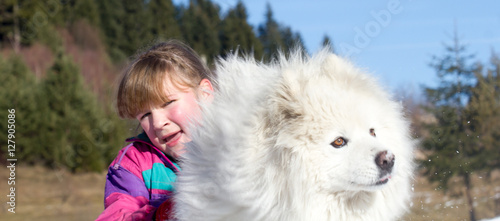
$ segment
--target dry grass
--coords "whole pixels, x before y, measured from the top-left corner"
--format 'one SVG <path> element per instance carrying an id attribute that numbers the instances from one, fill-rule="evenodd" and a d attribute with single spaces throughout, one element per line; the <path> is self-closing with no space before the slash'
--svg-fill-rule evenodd
<path id="1" fill-rule="evenodd" d="M 105 173 L 98 174 L 96 173 L 72 174 L 64 170 L 50 170 L 39 167 L 18 167 L 16 169 L 16 206 L 15 215 L 7 211 L 8 205 L 3 203 L 0 213 L 1 220 L 19 221 L 24 220 L 32 220 L 35 218 L 40 221 L 48 220 L 95 220 L 103 209 L 103 193 L 105 181 Z M 0 182 L 0 193 L 4 198 L 2 202 L 6 202 L 9 188 L 7 181 L 9 176 L 9 172 L 5 166 L 0 169 L 0 177 L 4 182 Z"/>
<path id="2" fill-rule="evenodd" d="M 439 220 L 451 220 L 449 221 L 469 220 L 469 207 L 465 198 L 459 195 L 463 192 L 463 185 L 459 179 L 452 180 L 456 185 L 450 188 L 446 195 L 441 190 L 437 190 L 436 186 L 429 184 L 424 177 L 416 177 L 414 184 L 414 193 L 413 200 L 410 212 L 404 218 L 404 220 L 420 221 Z M 472 196 L 474 197 L 474 206 L 477 220 L 492 218 L 500 215 L 500 171 L 492 171 L 492 175 L 488 178 L 483 174 L 471 174 L 473 186 Z"/>
<path id="3" fill-rule="evenodd" d="M 64 170 L 51 170 L 39 167 L 16 167 L 16 213 L 12 214 L 7 211 L 8 207 L 6 203 L 2 203 L 2 208 L 0 212 L 0 220 L 18 221 L 35 219 L 39 221 L 77 220 L 93 220 L 103 211 L 103 194 L 105 179 L 105 173 L 94 173 L 72 174 Z M 468 220 L 468 206 L 462 198 L 453 197 L 449 196 L 460 192 L 460 184 L 450 191 L 449 195 L 444 195 L 442 191 L 437 190 L 422 177 L 416 177 L 414 186 L 415 194 L 410 212 L 402 220 L 422 221 L 427 220 Z M 495 216 L 495 205 L 499 209 L 494 202 L 494 196 L 500 197 L 500 171 L 495 171 L 492 176 L 488 179 L 480 175 L 474 175 L 473 181 L 475 186 L 473 193 L 476 205 L 477 219 L 491 218 Z M 10 173 L 4 165 L 0 170 L 0 195 L 4 196 L 2 202 L 7 201 L 8 189 L 7 179 Z"/>

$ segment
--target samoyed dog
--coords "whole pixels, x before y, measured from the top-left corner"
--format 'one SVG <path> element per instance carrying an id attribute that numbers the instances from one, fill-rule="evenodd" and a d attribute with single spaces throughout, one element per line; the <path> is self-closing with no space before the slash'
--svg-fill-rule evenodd
<path id="1" fill-rule="evenodd" d="M 373 78 L 343 59 L 325 49 L 312 56 L 303 55 L 299 49 L 286 56 L 282 55 L 270 64 L 263 64 L 250 57 L 242 58 L 234 56 L 219 61 L 217 68 L 219 89 L 212 103 L 205 108 L 201 125 L 193 133 L 177 184 L 174 201 L 177 220 L 185 221 L 208 220 L 247 221 L 269 221 L 380 220 L 394 220 L 402 216 L 410 202 L 414 143 L 409 134 L 409 123 L 404 117 L 402 108 Z"/>

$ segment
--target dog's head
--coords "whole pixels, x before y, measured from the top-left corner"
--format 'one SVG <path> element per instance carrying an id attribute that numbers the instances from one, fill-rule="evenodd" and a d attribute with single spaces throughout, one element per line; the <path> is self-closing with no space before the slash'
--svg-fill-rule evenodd
<path id="1" fill-rule="evenodd" d="M 409 134 L 409 123 L 404 119 L 401 105 L 391 99 L 375 80 L 343 59 L 331 54 L 323 52 L 310 59 L 292 58 L 282 66 L 283 70 L 282 83 L 276 93 L 271 99 L 269 120 L 278 132 L 273 135 L 276 139 L 276 147 L 284 148 L 293 160 L 302 162 L 300 170 L 313 175 L 314 182 L 319 183 L 322 190 L 330 192 L 343 191 L 372 191 L 380 189 L 400 179 L 406 179 L 411 175 L 412 161 L 412 144 Z"/>

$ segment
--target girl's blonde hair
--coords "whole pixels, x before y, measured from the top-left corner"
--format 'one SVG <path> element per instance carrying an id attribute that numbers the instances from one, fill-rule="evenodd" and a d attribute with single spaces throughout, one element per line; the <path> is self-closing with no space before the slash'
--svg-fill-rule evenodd
<path id="1" fill-rule="evenodd" d="M 183 88 L 182 86 L 196 89 L 203 79 L 207 79 L 213 83 L 213 75 L 204 62 L 193 49 L 179 41 L 175 40 L 171 40 L 166 42 L 158 43 L 145 52 L 138 55 L 128 67 L 125 72 L 120 82 L 117 97 L 117 108 L 119 116 L 123 118 L 133 118 L 146 109 L 165 103 L 169 101 L 166 92 L 169 88 L 165 88 L 165 76 L 179 89 Z"/>

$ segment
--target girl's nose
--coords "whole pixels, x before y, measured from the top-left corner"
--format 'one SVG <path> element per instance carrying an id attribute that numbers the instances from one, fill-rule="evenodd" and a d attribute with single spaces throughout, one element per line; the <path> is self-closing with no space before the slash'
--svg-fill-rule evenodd
<path id="1" fill-rule="evenodd" d="M 168 118 L 167 113 L 166 113 L 160 109 L 156 109 L 151 111 L 152 120 L 152 124 L 155 130 L 160 130 L 164 128 L 165 126 L 169 125 L 170 121 Z"/>

